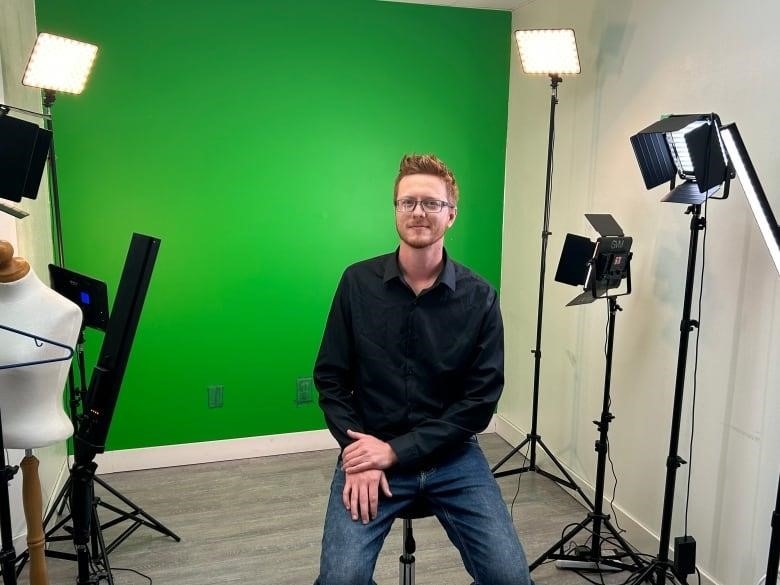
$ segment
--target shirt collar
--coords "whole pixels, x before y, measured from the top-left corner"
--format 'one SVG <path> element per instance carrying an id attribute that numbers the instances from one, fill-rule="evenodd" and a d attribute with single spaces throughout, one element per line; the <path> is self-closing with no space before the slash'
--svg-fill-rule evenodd
<path id="1" fill-rule="evenodd" d="M 437 279 L 435 284 L 442 283 L 449 287 L 452 291 L 456 291 L 456 278 L 454 262 L 449 259 L 445 248 L 443 254 L 444 265 L 442 270 Z M 384 269 L 383 282 L 386 284 L 391 280 L 395 278 L 402 280 L 400 269 L 398 262 L 398 255 L 399 247 L 395 252 L 387 255 L 384 264 Z"/>

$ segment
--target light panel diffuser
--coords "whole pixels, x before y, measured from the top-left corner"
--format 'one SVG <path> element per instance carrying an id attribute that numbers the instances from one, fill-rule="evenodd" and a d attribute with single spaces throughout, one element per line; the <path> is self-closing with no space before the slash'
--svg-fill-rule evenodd
<path id="1" fill-rule="evenodd" d="M 23 85 L 60 92 L 80 94 L 83 90 L 95 59 L 98 47 L 95 45 L 45 33 L 40 33 L 37 39 L 31 55 L 22 81 Z"/>
<path id="2" fill-rule="evenodd" d="M 560 75 L 581 73 L 575 37 L 573 29 L 536 29 L 532 30 L 518 30 L 514 32 L 520 54 L 523 70 L 528 74 Z"/>

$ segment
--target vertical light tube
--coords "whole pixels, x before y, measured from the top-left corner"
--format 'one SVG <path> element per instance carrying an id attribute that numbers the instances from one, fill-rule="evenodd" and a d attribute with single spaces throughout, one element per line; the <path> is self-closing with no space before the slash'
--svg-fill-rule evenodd
<path id="1" fill-rule="evenodd" d="M 721 135 L 730 159 L 742 186 L 751 209 L 778 273 L 780 276 L 780 227 L 765 194 L 738 130 L 735 124 L 728 124 L 721 129 Z"/>

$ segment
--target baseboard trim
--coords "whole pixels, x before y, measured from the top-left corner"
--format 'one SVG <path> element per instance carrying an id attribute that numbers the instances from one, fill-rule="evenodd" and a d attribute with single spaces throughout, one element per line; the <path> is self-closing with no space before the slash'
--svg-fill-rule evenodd
<path id="1" fill-rule="evenodd" d="M 224 461 L 333 449 L 338 448 L 338 444 L 328 430 L 316 430 L 272 435 L 164 446 L 110 451 L 98 454 L 95 460 L 98 465 L 98 473 L 102 474 Z M 496 432 L 496 416 L 493 416 L 485 432 Z"/>
<path id="2" fill-rule="evenodd" d="M 633 517 L 624 509 L 616 503 L 614 507 L 620 526 L 626 531 L 624 538 L 633 546 L 644 552 L 651 554 L 657 553 L 660 542 L 658 535 Z M 494 416 L 495 432 L 511 445 L 518 445 L 527 437 L 528 433 L 515 425 L 498 413 Z M 592 502 L 595 497 L 595 487 L 559 460 L 558 461 Z M 546 471 L 559 475 L 559 471 L 542 450 L 537 450 L 537 465 Z M 702 583 L 708 585 L 722 585 L 700 568 Z M 604 509 L 609 510 L 609 499 L 604 497 Z M 574 491 L 567 490 L 577 501 L 581 500 Z M 673 559 L 673 550 L 670 546 L 669 559 Z M 586 510 L 587 508 L 584 503 L 580 502 Z"/>
<path id="3" fill-rule="evenodd" d="M 98 465 L 98 474 L 140 470 L 244 459 L 285 454 L 338 448 L 338 444 L 328 430 L 318 430 L 272 435 L 163 446 L 110 451 L 96 455 L 95 461 Z"/>

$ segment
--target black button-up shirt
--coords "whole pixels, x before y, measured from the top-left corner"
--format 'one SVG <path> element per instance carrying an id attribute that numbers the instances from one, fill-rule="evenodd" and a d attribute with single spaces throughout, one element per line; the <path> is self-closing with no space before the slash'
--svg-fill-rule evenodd
<path id="1" fill-rule="evenodd" d="M 399 270 L 396 252 L 354 264 L 345 271 L 337 288 L 314 369 L 314 380 L 328 427 L 342 448 L 352 442 L 345 432 L 349 429 L 370 434 L 391 444 L 403 468 L 416 468 L 433 464 L 438 457 L 455 448 L 488 425 L 503 388 L 504 377 L 503 327 L 496 290 L 474 272 L 444 256 L 444 267 L 435 284 L 417 296 L 404 281 Z"/>

